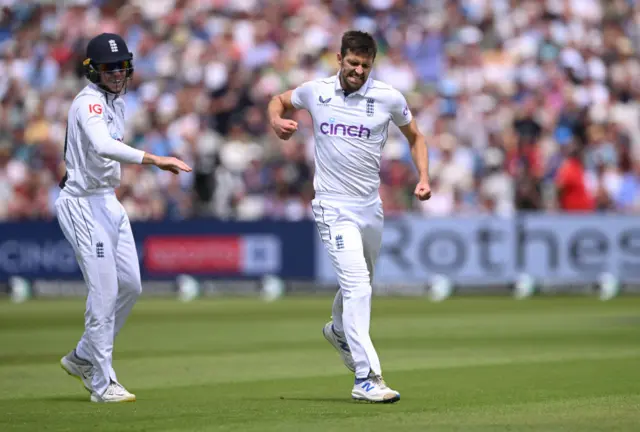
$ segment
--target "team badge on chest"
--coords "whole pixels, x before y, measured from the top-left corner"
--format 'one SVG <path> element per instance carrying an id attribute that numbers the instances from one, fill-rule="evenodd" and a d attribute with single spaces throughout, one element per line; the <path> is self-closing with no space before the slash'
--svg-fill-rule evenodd
<path id="1" fill-rule="evenodd" d="M 367 98 L 366 105 L 366 110 L 367 116 L 372 117 L 374 114 L 374 99 L 370 98 Z"/>

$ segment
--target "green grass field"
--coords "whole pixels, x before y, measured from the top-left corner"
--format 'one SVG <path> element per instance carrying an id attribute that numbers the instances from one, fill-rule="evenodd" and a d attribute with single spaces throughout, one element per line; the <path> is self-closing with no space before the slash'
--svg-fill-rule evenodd
<path id="1" fill-rule="evenodd" d="M 422 298 L 374 298 L 372 333 L 390 386 L 400 391 L 403 399 L 394 405 L 370 405 L 350 400 L 352 377 L 320 332 L 330 315 L 331 298 L 289 298 L 269 305 L 257 299 L 208 299 L 186 304 L 170 300 L 141 300 L 116 344 L 115 365 L 120 380 L 139 398 L 136 403 L 105 406 L 90 403 L 80 383 L 68 377 L 59 367 L 59 358 L 72 348 L 82 331 L 83 301 L 39 301 L 16 305 L 0 301 L 0 431 L 356 431 L 363 430 L 426 431 L 640 431 L 640 298 L 620 298 L 604 303 L 594 298 L 538 298 L 522 302 L 504 298 L 458 298 L 435 305 Z"/>

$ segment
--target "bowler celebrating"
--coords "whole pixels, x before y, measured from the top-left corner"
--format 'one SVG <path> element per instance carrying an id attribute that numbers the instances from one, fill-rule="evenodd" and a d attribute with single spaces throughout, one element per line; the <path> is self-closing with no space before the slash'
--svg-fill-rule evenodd
<path id="1" fill-rule="evenodd" d="M 93 402 L 118 402 L 135 401 L 135 397 L 119 383 L 112 365 L 114 339 L 123 326 L 141 292 L 141 283 L 137 252 L 129 220 L 124 208 L 117 199 L 114 190 L 120 183 L 120 163 L 151 164 L 174 173 L 192 170 L 184 162 L 172 157 L 161 157 L 143 152 L 123 143 L 125 112 L 124 102 L 120 96 L 133 74 L 132 55 L 123 39 L 119 35 L 103 33 L 90 41 L 87 48 L 87 58 L 84 62 L 85 75 L 91 82 L 76 96 L 69 111 L 64 150 L 66 173 L 60 184 L 62 190 L 56 202 L 57 219 L 66 238 L 72 246 L 88 288 L 85 317 L 85 331 L 76 348 L 61 359 L 61 365 L 69 374 L 81 379 Z"/>
<path id="2" fill-rule="evenodd" d="M 324 336 L 339 352 L 346 366 L 356 374 L 351 398 L 373 402 L 394 402 L 400 399 L 400 394 L 388 387 L 382 377 L 380 361 L 369 335 L 373 273 L 381 244 L 383 221 L 382 203 L 379 195 L 381 151 L 387 139 L 389 122 L 393 121 L 398 126 L 409 142 L 413 159 L 420 176 L 414 193 L 419 200 L 428 200 L 431 194 L 428 177 L 428 152 L 423 135 L 419 132 L 403 95 L 389 85 L 369 78 L 377 50 L 375 42 L 369 34 L 358 31 L 350 31 L 343 34 L 340 52 L 336 56 L 341 69 L 336 76 L 307 82 L 272 99 L 268 108 L 270 123 L 278 137 L 287 141 L 298 128 L 295 121 L 282 117 L 288 109 L 305 109 L 312 115 L 315 140 L 315 197 L 312 202 L 312 209 L 321 238 L 331 258 L 340 286 L 333 303 L 332 320 L 323 329 Z"/>

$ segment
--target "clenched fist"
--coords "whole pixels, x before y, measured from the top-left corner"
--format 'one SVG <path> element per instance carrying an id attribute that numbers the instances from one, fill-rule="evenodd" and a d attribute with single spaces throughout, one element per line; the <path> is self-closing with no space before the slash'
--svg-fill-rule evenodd
<path id="1" fill-rule="evenodd" d="M 416 186 L 414 193 L 414 194 L 420 201 L 424 201 L 428 200 L 431 196 L 431 191 L 430 186 L 428 181 L 420 181 Z"/>
<path id="2" fill-rule="evenodd" d="M 296 121 L 287 119 L 280 118 L 273 121 L 272 127 L 278 137 L 283 140 L 287 140 L 297 131 L 298 125 Z"/>

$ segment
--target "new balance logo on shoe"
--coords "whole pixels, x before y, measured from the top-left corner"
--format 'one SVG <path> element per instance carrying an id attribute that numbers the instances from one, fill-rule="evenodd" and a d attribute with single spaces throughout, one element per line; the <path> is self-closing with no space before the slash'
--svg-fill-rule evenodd
<path id="1" fill-rule="evenodd" d="M 363 389 L 368 392 L 374 389 L 374 384 L 368 381 L 367 381 L 363 383 L 362 386 Z"/>

